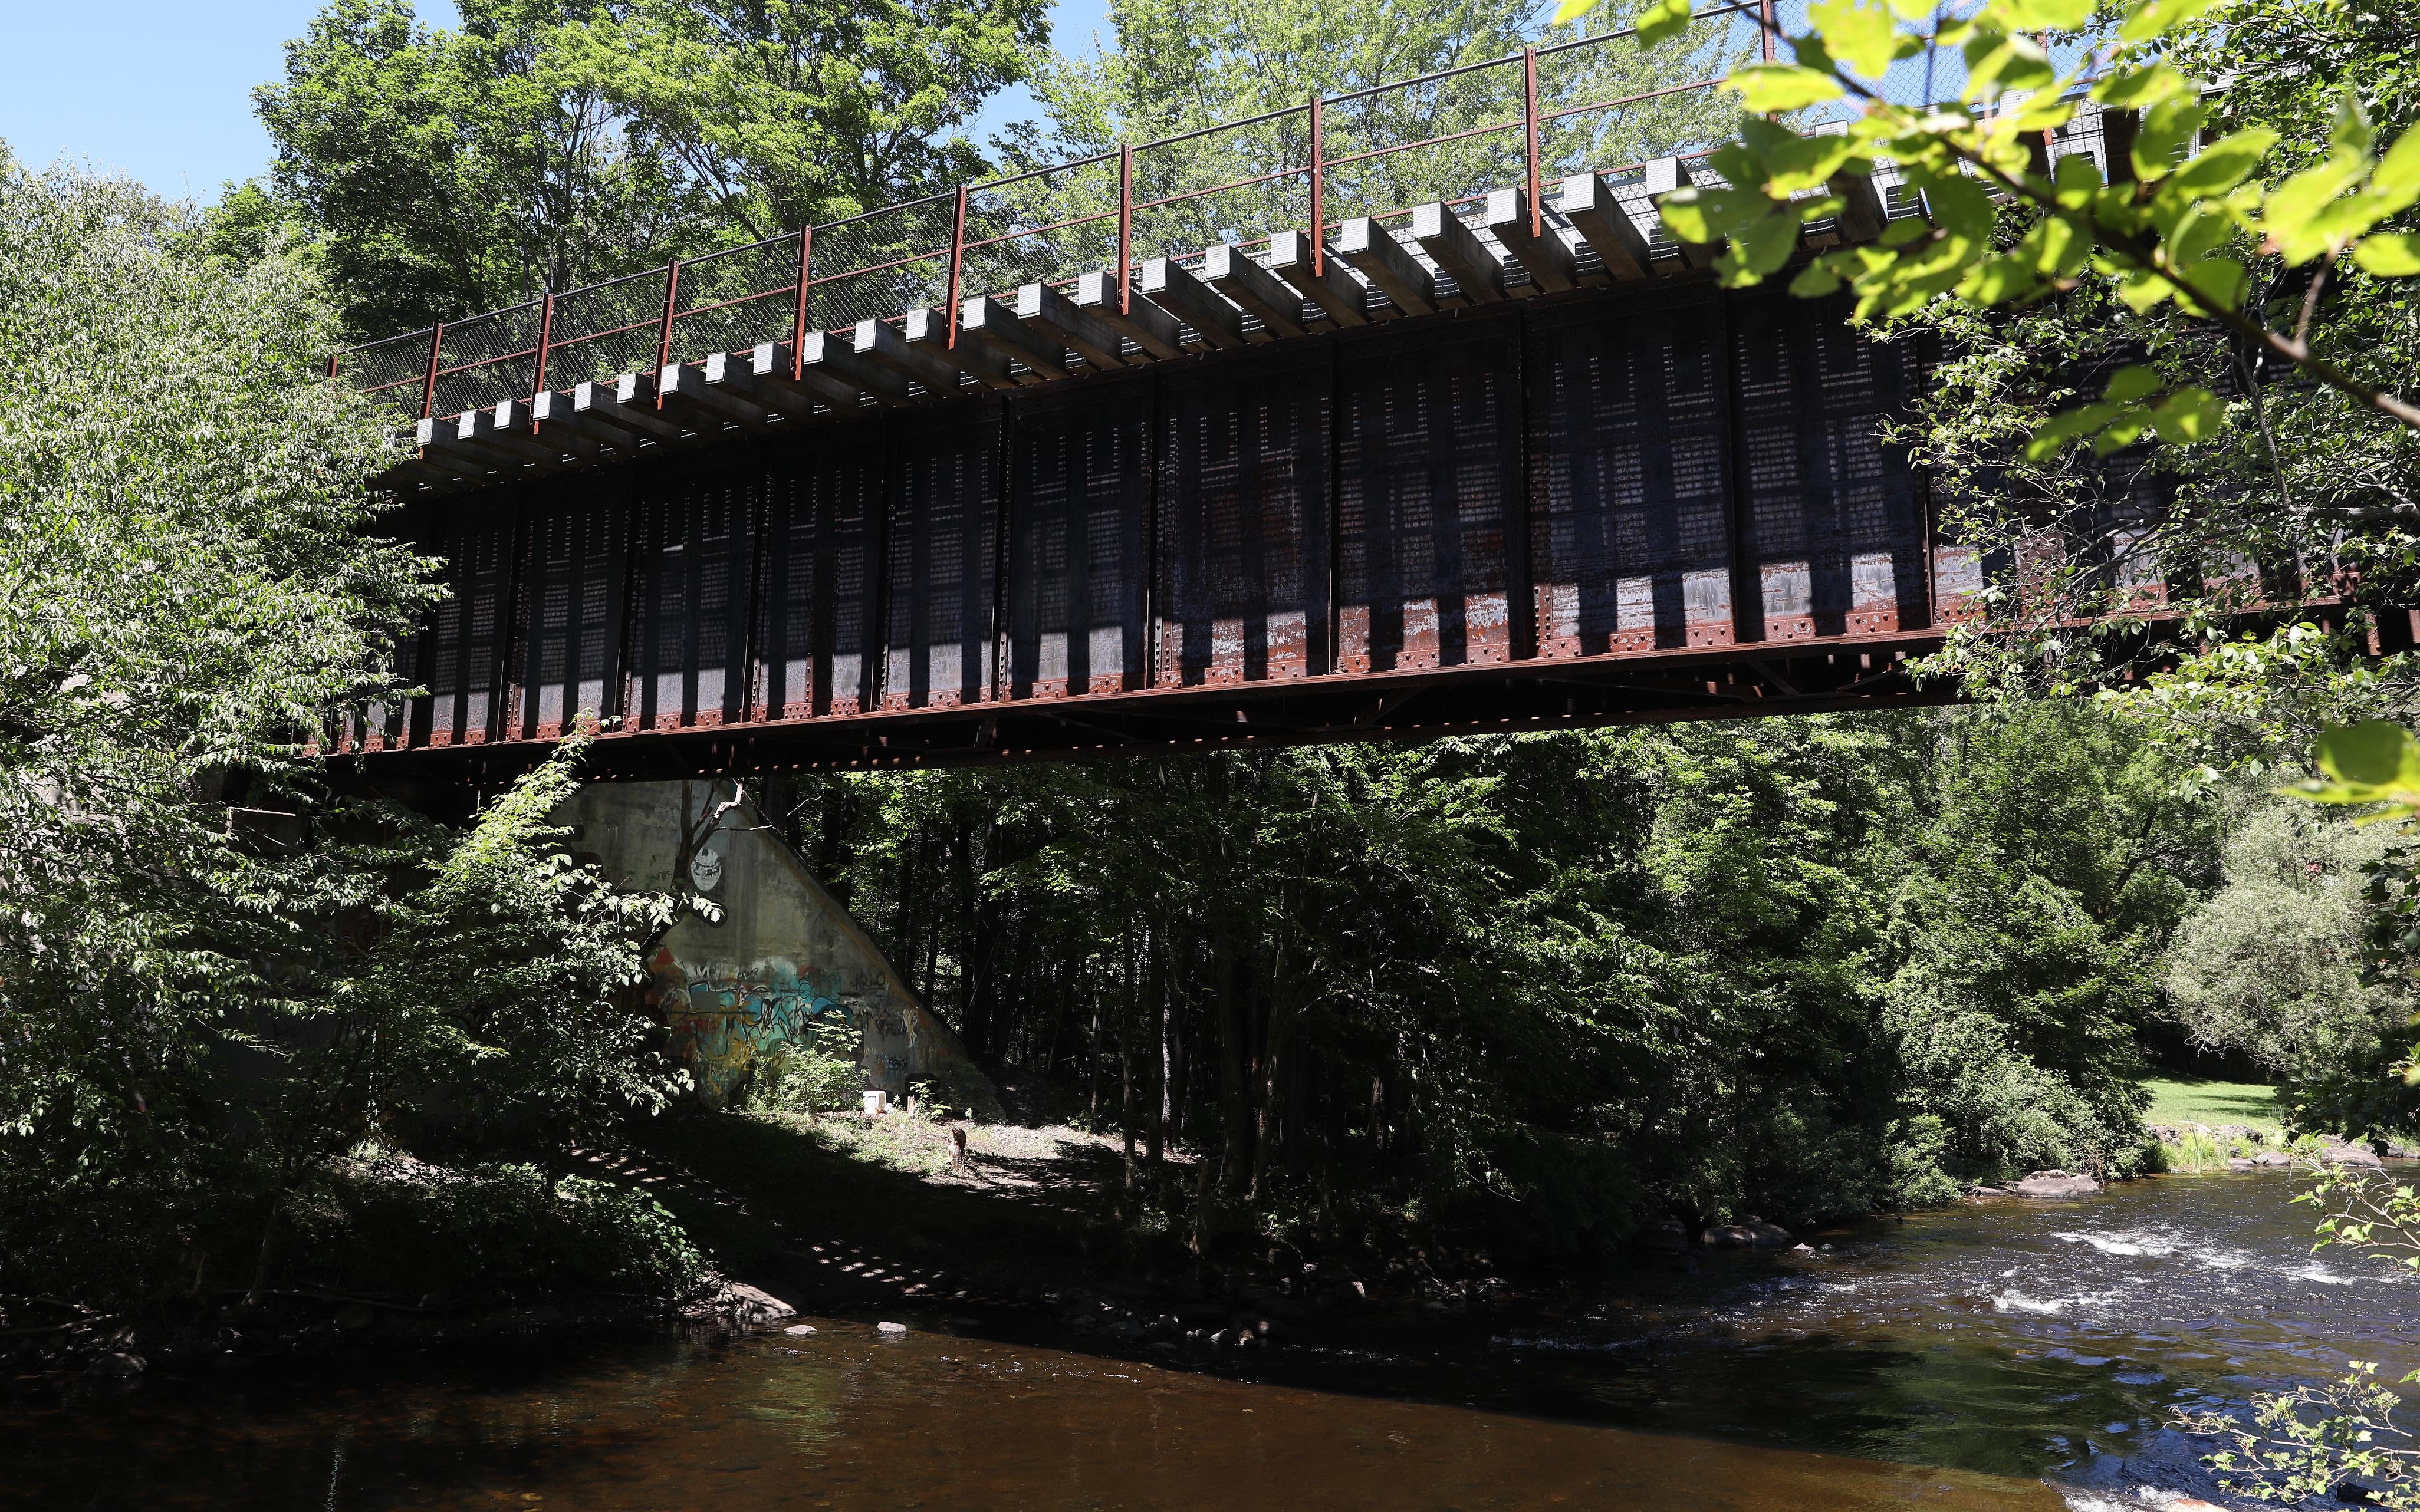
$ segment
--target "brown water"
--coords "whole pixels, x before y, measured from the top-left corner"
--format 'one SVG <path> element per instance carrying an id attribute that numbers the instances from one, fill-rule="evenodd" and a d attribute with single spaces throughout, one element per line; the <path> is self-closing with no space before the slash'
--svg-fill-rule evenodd
<path id="1" fill-rule="evenodd" d="M 2420 1287 L 2361 1260 L 2307 1254 L 2308 1210 L 2287 1207 L 2288 1180 L 2237 1177 L 2137 1182 L 2079 1204 L 1979 1206 L 1840 1234 L 1830 1256 L 1748 1258 L 1689 1274 L 1652 1273 L 1573 1316 L 1441 1325 L 1417 1348 L 1391 1352 L 1275 1350 L 1249 1381 L 1036 1346 L 951 1335 L 942 1319 L 886 1339 L 867 1320 L 820 1319 L 812 1338 L 768 1334 L 722 1343 L 650 1339 L 285 1373 L 230 1371 L 197 1384 L 162 1381 L 111 1401 L 0 1410 L 0 1505 L 49 1508 L 1388 1508 L 1391 1510 L 1653 1505 L 1716 1509 L 2076 1508 L 2144 1485 L 2211 1494 L 2194 1443 L 2162 1427 L 2171 1407 L 2240 1400 L 2249 1390 L 2333 1369 L 2349 1345 L 2397 1373 L 2420 1363 Z"/>

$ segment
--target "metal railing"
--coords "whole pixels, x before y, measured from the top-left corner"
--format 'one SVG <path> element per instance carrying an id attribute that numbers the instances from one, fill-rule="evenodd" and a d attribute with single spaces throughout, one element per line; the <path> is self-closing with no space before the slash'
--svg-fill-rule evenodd
<path id="1" fill-rule="evenodd" d="M 1275 232 L 1315 226 L 1311 255 L 1324 265 L 1329 231 L 1358 215 L 1392 224 L 1427 201 L 1466 208 L 1495 187 L 1523 186 L 1534 236 L 1550 224 L 1547 186 L 1575 173 L 1635 174 L 1652 157 L 1703 157 L 1728 137 L 1736 113 L 1716 88 L 1735 66 L 1773 55 L 1778 23 L 1805 0 L 1730 0 L 1699 12 L 1681 37 L 1644 50 L 1629 27 L 1562 41 L 1009 175 L 352 348 L 333 355 L 328 373 L 421 419 L 708 355 L 939 306 L 954 346 L 962 298 L 1114 268 L 1121 302 L 1130 301 L 1135 268 L 1151 256 L 1193 259 L 1217 241 L 1257 249 Z M 1897 64 L 1891 92 L 1954 93 L 1963 71 Z"/>

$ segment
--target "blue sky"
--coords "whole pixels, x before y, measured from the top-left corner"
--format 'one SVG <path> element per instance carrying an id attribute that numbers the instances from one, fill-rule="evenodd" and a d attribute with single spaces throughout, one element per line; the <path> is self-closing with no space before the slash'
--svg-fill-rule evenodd
<path id="1" fill-rule="evenodd" d="M 250 109 L 249 90 L 283 72 L 283 41 L 302 33 L 318 0 L 119 0 L 115 4 L 62 4 L 55 0 L 0 0 L 0 136 L 22 162 L 43 165 L 64 155 L 133 176 L 164 195 L 214 199 L 223 181 L 245 178 L 266 167 L 271 147 Z M 1073 51 L 1090 51 L 1090 33 L 1104 28 L 1105 0 L 1057 0 L 1053 23 L 1058 42 Z M 1031 110 L 1022 90 L 994 101 L 978 126 L 978 135 Z M 440 24 L 453 20 L 451 4 L 423 2 L 420 14 Z"/>

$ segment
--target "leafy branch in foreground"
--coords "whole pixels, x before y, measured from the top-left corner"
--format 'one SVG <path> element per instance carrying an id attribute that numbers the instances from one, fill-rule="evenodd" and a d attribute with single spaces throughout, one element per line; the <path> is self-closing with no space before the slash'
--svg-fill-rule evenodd
<path id="1" fill-rule="evenodd" d="M 2376 1362 L 2352 1359 L 2337 1381 L 2253 1396 L 2251 1421 L 2220 1412 L 2179 1415 L 2175 1425 L 2200 1435 L 2223 1437 L 2233 1445 L 2206 1458 L 2227 1489 L 2260 1500 L 2293 1504 L 2324 1495 L 2392 1509 L 2420 1508 L 2420 1441 L 2394 1420 L 2402 1398 L 2378 1378 Z M 2371 1257 L 2420 1271 L 2420 1194 L 2381 1175 L 2322 1163 L 2316 1167 L 2314 1187 L 2294 1200 L 2321 1209 L 2315 1249 L 2335 1246 L 2366 1251 Z M 2420 1370 L 2402 1376 L 2399 1385 L 2420 1382 Z"/>
<path id="2" fill-rule="evenodd" d="M 2071 286 L 2088 270 L 2113 278 L 2124 303 L 2140 315 L 2170 301 L 2398 424 L 2420 429 L 2420 407 L 2312 349 L 2309 328 L 2327 287 L 2348 264 L 2381 279 L 2420 274 L 2420 233 L 2380 228 L 2420 200 L 2420 133 L 2407 133 L 2383 152 L 2357 100 L 2342 100 L 2322 158 L 2272 184 L 2257 177 L 2282 138 L 2267 125 L 2244 126 L 2186 155 L 2211 118 L 2205 88 L 2158 55 L 2165 41 L 2210 11 L 2216 0 L 2124 0 L 2097 13 L 2093 0 L 1989 0 L 1965 18 L 1949 18 L 1930 0 L 1814 0 L 1807 32 L 1788 38 L 1795 60 L 1745 68 L 1729 81 L 1746 109 L 1739 140 L 1712 158 L 1726 187 L 1685 188 L 1662 201 L 1664 220 L 1683 240 L 1730 242 L 1717 265 L 1728 285 L 1747 286 L 1781 270 L 1796 248 L 1803 224 L 1840 212 L 1838 177 L 1888 161 L 1922 196 L 1929 215 L 1893 222 L 1876 243 L 1822 254 L 1792 281 L 1792 291 L 1810 298 L 1851 287 L 1861 320 L 1908 316 L 1943 294 L 1983 309 L 2018 305 Z M 2071 409 L 2038 430 L 2028 453 L 2038 460 L 2085 438 L 2103 455 L 2146 438 L 2191 442 L 2214 430 L 2225 413 L 2219 397 L 2201 385 L 2165 387 L 2153 368 L 2130 364 L 2110 377 L 2100 400 Z M 2072 154 L 2038 168 L 2038 147 L 2076 116 L 2084 99 L 2140 116 L 2121 181 L 2106 183 L 2089 158 Z M 1963 56 L 1967 110 L 1892 102 L 1880 81 L 1893 63 L 1945 49 Z M 2043 35 L 2076 32 L 2097 22 L 2114 28 L 2114 46 L 2065 73 L 2054 67 Z M 2307 272 L 2294 297 L 2253 307 L 2250 263 L 2262 256 Z M 1838 134 L 1803 135 L 1776 116 L 1842 101 L 1859 108 Z M 1686 24 L 1686 0 L 1667 0 L 1640 17 L 1642 46 Z M 2034 223 L 2011 241 L 1997 236 L 2003 205 L 2029 210 Z M 1564 15 L 1585 13 L 1598 0 L 1566 0 Z"/>

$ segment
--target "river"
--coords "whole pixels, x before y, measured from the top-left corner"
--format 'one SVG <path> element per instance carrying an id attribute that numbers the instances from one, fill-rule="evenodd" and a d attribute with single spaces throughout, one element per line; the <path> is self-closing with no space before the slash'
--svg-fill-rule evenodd
<path id="1" fill-rule="evenodd" d="M 2140 1180 L 2074 1203 L 1995 1201 L 1808 1236 L 1833 1247 L 1808 1255 L 1714 1257 L 1693 1271 L 1653 1266 L 1568 1314 L 1441 1319 L 1414 1350 L 1270 1350 L 1245 1379 L 954 1332 L 948 1319 L 904 1316 L 906 1336 L 881 1336 L 869 1319 L 814 1319 L 814 1335 L 628 1339 L 287 1371 L 252 1366 L 100 1400 L 0 1406 L 0 1506 L 52 1508 L 576 1508 L 590 1512 L 685 1509 L 1387 1508 L 1391 1512 L 1535 1507 L 2090 1509 L 2144 1487 L 2216 1497 L 2195 1441 L 2164 1426 L 2174 1408 L 2239 1402 L 2252 1390 L 2334 1372 L 2350 1348 L 2395 1375 L 2420 1365 L 2420 1284 L 2375 1261 L 2309 1251 L 2310 1209 L 2289 1205 L 2291 1177 L 2260 1173 Z"/>

